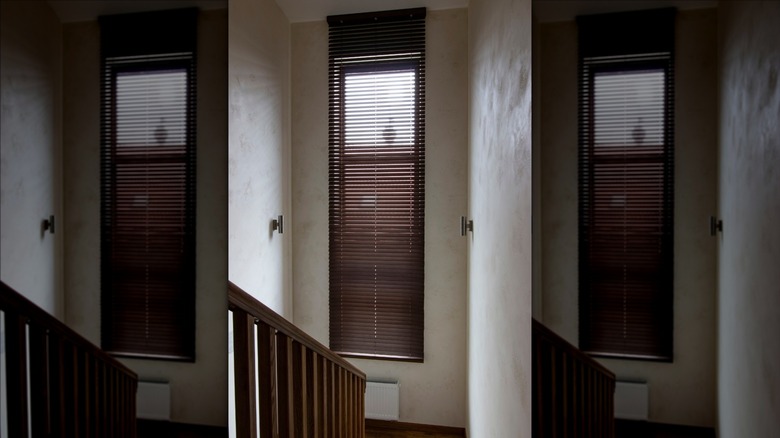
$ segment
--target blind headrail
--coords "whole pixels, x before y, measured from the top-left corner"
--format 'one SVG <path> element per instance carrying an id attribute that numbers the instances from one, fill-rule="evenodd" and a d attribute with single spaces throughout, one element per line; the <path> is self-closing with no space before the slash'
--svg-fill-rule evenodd
<path id="1" fill-rule="evenodd" d="M 342 357 L 338 355 L 277 313 L 250 295 L 238 286 L 232 282 L 228 283 L 228 301 L 230 310 L 239 309 L 251 315 L 260 320 L 294 340 L 314 351 L 319 355 L 325 357 L 329 360 L 365 380 L 366 376 L 365 373 L 353 365 Z"/>

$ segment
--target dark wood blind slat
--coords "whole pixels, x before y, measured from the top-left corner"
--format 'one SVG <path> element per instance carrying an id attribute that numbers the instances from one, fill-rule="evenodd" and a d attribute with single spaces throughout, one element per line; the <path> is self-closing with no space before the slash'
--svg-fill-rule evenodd
<path id="1" fill-rule="evenodd" d="M 185 360 L 195 360 L 195 280 L 196 64 L 196 9 L 183 10 L 101 17 L 102 70 L 101 85 L 101 333 L 103 349 L 115 354 Z"/>
<path id="2" fill-rule="evenodd" d="M 580 348 L 592 354 L 662 360 L 671 360 L 673 351 L 673 267 L 674 65 L 674 10 L 666 10 L 578 18 L 580 33 L 579 114 L 579 294 Z"/>
<path id="3" fill-rule="evenodd" d="M 364 357 L 410 360 L 423 360 L 424 209 L 425 9 L 411 10 L 329 17 L 330 28 L 329 75 L 329 173 L 330 335 L 331 349 L 342 354 Z"/>

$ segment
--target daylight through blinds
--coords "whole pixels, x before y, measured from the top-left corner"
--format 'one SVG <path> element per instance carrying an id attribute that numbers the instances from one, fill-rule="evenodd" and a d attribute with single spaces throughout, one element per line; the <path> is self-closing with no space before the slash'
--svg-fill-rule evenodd
<path id="1" fill-rule="evenodd" d="M 195 136 L 196 119 L 195 96 L 196 78 L 194 45 L 190 42 L 172 53 L 141 55 L 124 39 L 114 44 L 111 31 L 105 31 L 103 37 L 101 136 L 101 332 L 103 350 L 117 355 L 186 360 L 194 360 L 195 320 Z M 101 29 L 142 28 L 145 22 L 174 26 L 182 19 L 194 27 L 195 12 L 187 9 L 180 16 L 172 13 L 101 17 Z M 127 38 L 127 34 L 115 33 L 114 38 Z"/>
<path id="2" fill-rule="evenodd" d="M 365 16 L 329 17 L 330 37 L 329 93 L 330 97 L 329 162 L 330 221 L 329 226 L 330 308 L 330 347 L 335 351 L 346 355 L 409 360 L 423 360 L 424 170 L 424 10 L 379 13 L 377 21 Z"/>
<path id="3" fill-rule="evenodd" d="M 590 354 L 661 360 L 672 360 L 673 300 L 673 233 L 674 163 L 673 46 L 661 52 L 580 57 L 579 150 L 579 306 L 580 348 Z M 592 20 L 599 25 L 590 26 L 588 20 L 580 20 L 581 53 L 586 52 L 610 51 L 588 44 L 588 32 L 605 33 L 609 28 L 606 17 L 599 17 Z M 668 23 L 658 29 L 669 29 Z"/>

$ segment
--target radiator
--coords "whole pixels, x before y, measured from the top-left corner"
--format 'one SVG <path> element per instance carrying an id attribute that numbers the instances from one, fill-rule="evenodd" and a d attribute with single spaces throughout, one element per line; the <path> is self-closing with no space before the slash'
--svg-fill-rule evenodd
<path id="1" fill-rule="evenodd" d="M 643 382 L 636 382 L 616 381 L 614 402 L 616 418 L 632 420 L 648 420 L 649 391 L 647 383 Z"/>
<path id="2" fill-rule="evenodd" d="M 137 417 L 140 418 L 154 420 L 165 420 L 170 421 L 170 417 L 171 395 L 169 382 L 151 382 L 139 381 L 137 392 Z"/>
<path id="3" fill-rule="evenodd" d="M 379 382 L 367 381 L 366 385 L 365 406 L 366 418 L 373 419 L 382 420 L 399 421 L 399 382 Z"/>

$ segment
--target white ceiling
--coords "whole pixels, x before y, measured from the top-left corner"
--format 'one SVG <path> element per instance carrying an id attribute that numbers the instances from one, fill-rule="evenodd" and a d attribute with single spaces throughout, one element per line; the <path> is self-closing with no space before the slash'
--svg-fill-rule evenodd
<path id="1" fill-rule="evenodd" d="M 431 9 L 446 9 L 468 7 L 468 0 L 275 0 L 291 22 L 300 22 L 322 20 L 329 15 L 420 7 Z M 546 22 L 571 20 L 578 15 L 674 6 L 680 9 L 697 9 L 717 6 L 717 0 L 533 0 L 533 14 L 539 21 Z M 228 7 L 230 0 L 47 0 L 62 22 L 73 22 L 93 20 L 100 15 L 180 8 L 194 6 L 203 9 L 219 9 Z"/>

